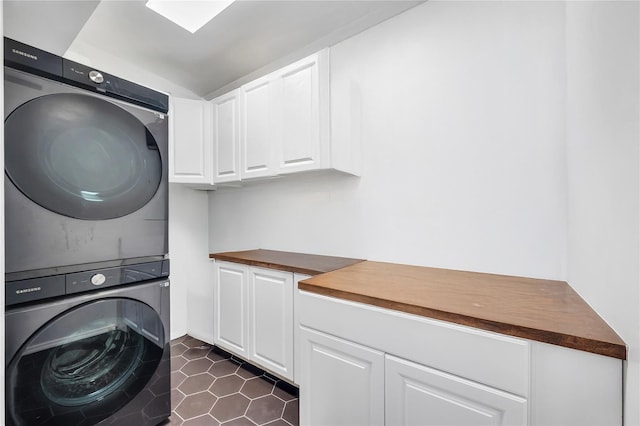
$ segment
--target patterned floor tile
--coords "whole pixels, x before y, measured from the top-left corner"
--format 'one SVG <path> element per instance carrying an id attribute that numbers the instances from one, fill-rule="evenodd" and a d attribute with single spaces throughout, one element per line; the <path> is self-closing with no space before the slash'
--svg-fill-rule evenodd
<path id="1" fill-rule="evenodd" d="M 161 426 L 261 426 L 265 425 L 278 426 L 298 426 L 299 414 L 297 388 L 226 352 L 187 335 L 171 341 L 172 416 Z"/>

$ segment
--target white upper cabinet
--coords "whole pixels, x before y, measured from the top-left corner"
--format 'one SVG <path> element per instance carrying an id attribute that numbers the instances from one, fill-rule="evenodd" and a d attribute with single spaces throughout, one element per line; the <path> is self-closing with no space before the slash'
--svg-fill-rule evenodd
<path id="1" fill-rule="evenodd" d="M 324 168 L 329 164 L 323 164 L 323 152 L 328 153 L 329 133 L 328 109 L 329 105 L 329 85 L 328 52 L 325 50 L 286 67 L 278 72 L 277 79 L 279 93 L 280 127 L 277 146 L 277 171 L 282 174 Z"/>
<path id="2" fill-rule="evenodd" d="M 240 126 L 239 122 L 240 100 L 240 94 L 239 90 L 235 90 L 211 101 L 213 120 L 213 183 L 220 183 L 240 180 Z"/>
<path id="3" fill-rule="evenodd" d="M 212 184 L 211 151 L 211 104 L 200 100 L 183 99 L 172 97 L 169 115 L 170 134 L 169 141 L 170 156 L 169 167 L 169 182 L 195 184 Z"/>
<path id="4" fill-rule="evenodd" d="M 246 179 L 271 176 L 275 175 L 274 158 L 274 147 L 277 141 L 277 120 L 276 116 L 277 110 L 273 107 L 277 92 L 275 88 L 276 83 L 270 74 L 245 85 L 240 88 L 241 100 L 241 112 L 240 116 L 241 126 L 240 138 L 241 164 L 241 178 Z"/>
<path id="5" fill-rule="evenodd" d="M 297 172 L 327 168 L 331 166 L 329 139 L 329 66 L 328 50 L 323 50 L 245 85 L 241 87 L 241 135 L 242 179 L 272 176 Z"/>
<path id="6" fill-rule="evenodd" d="M 334 169 L 355 175 L 360 175 L 360 122 L 359 91 L 356 84 L 339 80 L 335 88 L 330 83 L 329 49 L 326 49 L 246 84 L 209 102 L 172 98 L 170 181 L 203 186 L 269 177 L 313 170 Z"/>

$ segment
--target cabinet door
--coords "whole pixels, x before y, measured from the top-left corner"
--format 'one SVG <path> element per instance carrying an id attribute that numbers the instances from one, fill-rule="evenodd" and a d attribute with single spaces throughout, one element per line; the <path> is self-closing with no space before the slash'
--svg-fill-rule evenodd
<path id="1" fill-rule="evenodd" d="M 328 142 L 328 72 L 323 72 L 326 65 L 327 51 L 322 51 L 282 69 L 279 73 L 279 93 L 281 116 L 278 150 L 278 173 L 288 173 L 322 168 L 321 159 L 321 142 Z"/>
<path id="2" fill-rule="evenodd" d="M 240 149 L 239 126 L 239 91 L 236 90 L 217 98 L 212 101 L 213 131 L 213 179 L 214 183 L 220 183 L 240 180 Z"/>
<path id="3" fill-rule="evenodd" d="M 176 98 L 171 98 L 171 109 L 169 114 L 170 132 L 170 142 L 169 181 L 179 183 L 212 184 L 211 145 L 211 108 L 209 103 L 201 100 L 196 100 Z"/>
<path id="4" fill-rule="evenodd" d="M 217 261 L 215 268 L 214 295 L 214 343 L 240 356 L 248 357 L 248 329 L 247 292 L 248 288 L 247 279 L 247 267 L 239 264 Z"/>
<path id="5" fill-rule="evenodd" d="M 436 426 L 457 425 L 477 426 L 484 425 L 490 426 L 501 425 L 527 425 L 527 403 L 526 399 L 421 365 L 388 355 L 386 355 L 385 369 L 386 373 L 385 387 L 386 401 L 386 423 L 396 425 Z"/>
<path id="6" fill-rule="evenodd" d="M 330 425 L 334 426 L 379 425 L 384 424 L 384 353 L 306 328 L 300 327 L 301 348 L 300 373 L 300 423 L 307 425 Z"/>
<path id="7" fill-rule="evenodd" d="M 259 268 L 249 268 L 249 289 L 250 351 L 249 358 L 269 370 L 291 380 L 293 379 L 293 273 Z"/>
<path id="8" fill-rule="evenodd" d="M 277 115 L 278 111 L 274 108 L 276 92 L 274 88 L 276 83 L 272 75 L 258 79 L 241 87 L 240 91 L 241 95 L 241 175 L 242 179 L 270 176 L 275 175 L 274 160 L 274 148 L 277 138 Z"/>

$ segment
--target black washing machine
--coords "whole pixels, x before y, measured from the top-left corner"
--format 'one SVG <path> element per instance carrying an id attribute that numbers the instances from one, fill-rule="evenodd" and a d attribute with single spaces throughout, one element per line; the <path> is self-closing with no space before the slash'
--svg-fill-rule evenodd
<path id="1" fill-rule="evenodd" d="M 15 307 L 4 314 L 7 326 L 5 342 L 6 368 L 5 414 L 7 425 L 57 425 L 61 426 L 116 425 L 124 426 L 155 425 L 169 417 L 171 411 L 170 400 L 169 285 L 166 279 L 102 290 Z"/>
<path id="2" fill-rule="evenodd" d="M 6 419 L 8 425 L 156 425 L 170 416 L 169 315 L 168 205 L 167 158 L 168 144 L 167 95 L 152 90 L 18 42 L 5 38 L 4 102 L 5 106 L 5 303 Z"/>

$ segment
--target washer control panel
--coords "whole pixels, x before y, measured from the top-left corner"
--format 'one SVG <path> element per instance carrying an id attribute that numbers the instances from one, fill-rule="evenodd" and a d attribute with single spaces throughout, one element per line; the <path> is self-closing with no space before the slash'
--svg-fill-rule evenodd
<path id="1" fill-rule="evenodd" d="M 154 261 L 71 273 L 12 281 L 6 281 L 5 286 L 5 306 L 9 306 L 83 292 L 96 291 L 102 288 L 143 282 L 161 278 L 169 278 L 169 259 Z"/>
<path id="2" fill-rule="evenodd" d="M 120 284 L 120 268 L 116 268 L 102 269 L 98 271 L 90 271 L 67 274 L 66 277 L 66 294 L 74 293 L 93 290 L 97 287 L 107 287 Z"/>

